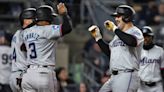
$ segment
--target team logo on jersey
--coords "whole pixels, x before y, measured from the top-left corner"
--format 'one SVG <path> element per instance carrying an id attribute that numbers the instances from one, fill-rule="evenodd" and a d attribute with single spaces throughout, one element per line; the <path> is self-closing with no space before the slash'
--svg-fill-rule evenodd
<path id="1" fill-rule="evenodd" d="M 126 46 L 126 45 L 123 41 L 119 40 L 115 40 L 112 44 L 111 46 L 113 47 L 122 46 Z"/>
<path id="2" fill-rule="evenodd" d="M 140 60 L 140 65 L 148 64 L 149 63 L 160 63 L 160 59 L 149 59 L 146 57 L 144 57 L 144 58 Z"/>
<path id="3" fill-rule="evenodd" d="M 53 31 L 56 31 L 60 30 L 60 25 L 54 25 L 51 27 L 55 30 Z"/>

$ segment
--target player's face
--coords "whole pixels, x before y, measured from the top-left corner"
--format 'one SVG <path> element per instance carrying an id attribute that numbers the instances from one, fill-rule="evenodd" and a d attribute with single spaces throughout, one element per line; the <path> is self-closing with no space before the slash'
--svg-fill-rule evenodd
<path id="1" fill-rule="evenodd" d="M 152 43 L 153 39 L 153 37 L 151 36 L 144 36 L 144 45 L 148 45 Z"/>
<path id="2" fill-rule="evenodd" d="M 0 44 L 5 44 L 6 41 L 4 36 L 0 37 Z"/>
<path id="3" fill-rule="evenodd" d="M 33 22 L 33 20 L 31 19 L 24 19 L 23 22 L 23 28 L 27 27 L 27 26 Z"/>
<path id="4" fill-rule="evenodd" d="M 116 16 L 115 19 L 117 26 L 121 31 L 123 29 L 125 25 L 125 22 L 123 22 L 122 17 L 123 16 Z"/>

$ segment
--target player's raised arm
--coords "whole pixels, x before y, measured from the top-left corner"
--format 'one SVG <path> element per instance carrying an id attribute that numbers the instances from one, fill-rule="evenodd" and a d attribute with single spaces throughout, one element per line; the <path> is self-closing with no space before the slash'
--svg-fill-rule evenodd
<path id="1" fill-rule="evenodd" d="M 71 32 L 72 28 L 72 22 L 68 14 L 67 13 L 67 9 L 64 3 L 59 3 L 57 6 L 58 11 L 59 15 L 61 15 L 63 20 L 62 27 L 61 25 L 61 30 L 62 36 Z"/>
<path id="2" fill-rule="evenodd" d="M 111 31 L 115 32 L 116 35 L 126 44 L 130 46 L 135 47 L 137 46 L 137 40 L 134 36 L 124 32 L 117 28 L 115 24 L 111 21 L 107 20 L 107 22 L 106 20 L 104 24 L 107 29 Z"/>
<path id="3" fill-rule="evenodd" d="M 110 51 L 109 44 L 105 43 L 102 38 L 102 36 L 99 29 L 96 25 L 91 25 L 93 26 L 89 27 L 88 31 L 92 33 L 91 34 L 95 39 L 97 43 L 101 49 L 108 57 L 110 60 L 110 54 L 111 52 Z"/>

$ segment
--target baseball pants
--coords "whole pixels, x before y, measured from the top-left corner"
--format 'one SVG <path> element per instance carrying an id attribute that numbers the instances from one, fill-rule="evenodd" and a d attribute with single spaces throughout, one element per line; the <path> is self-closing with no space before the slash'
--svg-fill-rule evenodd
<path id="1" fill-rule="evenodd" d="M 99 92 L 112 92 L 110 91 L 115 92 L 137 92 L 137 90 L 139 86 L 139 78 L 137 72 L 138 71 L 133 71 L 135 72 L 123 72 L 116 75 L 114 75 L 112 74 L 111 78 L 100 88 Z"/>
<path id="2" fill-rule="evenodd" d="M 57 89 L 57 84 L 56 75 L 54 71 L 55 70 L 47 67 L 43 67 L 33 66 L 29 68 L 28 68 L 26 73 L 23 75 L 22 82 L 22 86 L 23 92 L 58 92 L 56 91 Z"/>

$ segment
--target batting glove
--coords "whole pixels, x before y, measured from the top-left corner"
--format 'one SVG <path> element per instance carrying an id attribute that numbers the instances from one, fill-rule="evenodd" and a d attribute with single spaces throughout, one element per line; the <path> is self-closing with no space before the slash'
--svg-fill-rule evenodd
<path id="1" fill-rule="evenodd" d="M 104 25 L 106 28 L 107 29 L 110 31 L 114 31 L 113 32 L 117 29 L 117 27 L 112 21 L 108 20 L 107 19 L 104 23 Z"/>
<path id="2" fill-rule="evenodd" d="M 91 34 L 95 39 L 97 41 L 100 39 L 102 39 L 102 36 L 99 29 L 96 25 L 91 25 L 93 26 L 89 27 L 88 31 L 92 33 Z"/>

